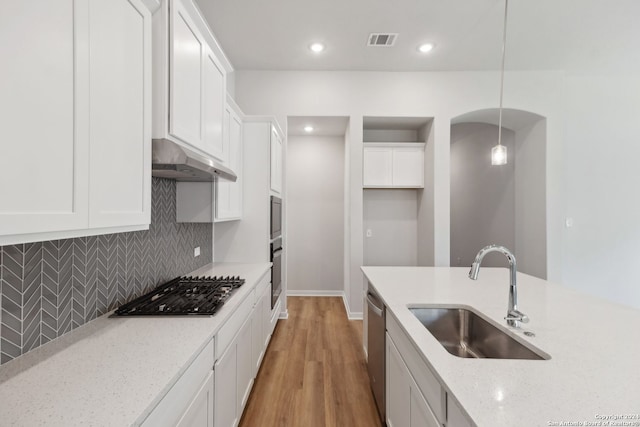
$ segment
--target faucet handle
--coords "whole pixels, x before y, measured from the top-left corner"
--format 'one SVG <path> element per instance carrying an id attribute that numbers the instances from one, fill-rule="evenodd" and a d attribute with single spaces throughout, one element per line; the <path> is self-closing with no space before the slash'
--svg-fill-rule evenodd
<path id="1" fill-rule="evenodd" d="M 508 311 L 507 316 L 503 319 L 510 321 L 518 321 L 524 323 L 528 323 L 530 319 L 529 318 L 528 316 L 521 312 L 517 310 L 512 310 Z"/>

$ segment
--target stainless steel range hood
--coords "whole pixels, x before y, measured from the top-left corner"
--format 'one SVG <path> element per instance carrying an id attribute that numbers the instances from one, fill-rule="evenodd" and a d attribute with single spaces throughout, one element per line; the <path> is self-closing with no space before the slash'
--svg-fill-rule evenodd
<path id="1" fill-rule="evenodd" d="M 230 169 L 222 165 L 212 158 L 204 156 L 166 139 L 152 139 L 152 175 L 158 177 L 172 179 L 179 181 L 211 182 L 215 179 L 235 182 L 237 178 L 236 174 Z"/>

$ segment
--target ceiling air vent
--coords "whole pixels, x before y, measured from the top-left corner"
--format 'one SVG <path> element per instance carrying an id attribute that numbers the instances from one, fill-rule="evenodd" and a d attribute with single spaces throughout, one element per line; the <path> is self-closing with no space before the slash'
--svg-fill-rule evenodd
<path id="1" fill-rule="evenodd" d="M 388 47 L 393 46 L 397 38 L 398 33 L 371 33 L 369 36 L 367 45 L 375 47 Z"/>

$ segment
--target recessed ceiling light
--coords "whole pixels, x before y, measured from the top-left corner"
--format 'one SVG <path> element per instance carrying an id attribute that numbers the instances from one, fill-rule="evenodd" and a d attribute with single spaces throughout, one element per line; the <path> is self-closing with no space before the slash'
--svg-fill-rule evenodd
<path id="1" fill-rule="evenodd" d="M 312 126 L 308 125 L 304 127 L 304 131 L 308 133 L 312 132 L 315 129 Z"/>
<path id="2" fill-rule="evenodd" d="M 322 52 L 325 48 L 325 46 L 321 43 L 314 43 L 309 46 L 310 50 L 316 53 L 318 53 Z"/>
<path id="3" fill-rule="evenodd" d="M 434 47 L 434 44 L 432 43 L 427 43 L 420 45 L 418 48 L 419 52 L 424 53 L 430 52 Z"/>

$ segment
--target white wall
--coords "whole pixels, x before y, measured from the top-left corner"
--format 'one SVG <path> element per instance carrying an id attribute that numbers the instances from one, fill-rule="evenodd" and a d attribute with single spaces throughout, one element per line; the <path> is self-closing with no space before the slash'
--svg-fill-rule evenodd
<path id="1" fill-rule="evenodd" d="M 289 294 L 335 294 L 342 293 L 344 286 L 344 183 L 345 137 L 289 136 L 287 143 L 287 230 L 288 254 L 287 273 Z"/>
<path id="2" fill-rule="evenodd" d="M 350 245 L 348 262 L 345 266 L 349 273 L 348 300 L 350 313 L 362 313 L 364 280 L 360 268 L 363 263 L 362 145 L 363 116 L 433 117 L 433 145 L 427 148 L 433 150 L 434 167 L 433 171 L 434 233 L 433 249 L 435 265 L 449 265 L 449 180 L 450 120 L 465 112 L 495 107 L 499 86 L 499 73 L 491 72 L 386 73 L 382 72 L 326 72 L 236 71 L 236 100 L 246 114 L 274 114 L 283 123 L 288 115 L 321 116 L 349 116 L 347 155 L 349 184 L 348 199 L 349 217 L 345 227 L 348 232 Z M 505 77 L 505 106 L 533 112 L 549 118 L 547 131 L 548 139 L 547 168 L 552 183 L 562 172 L 562 72 L 508 72 Z M 550 222 L 547 231 L 550 249 L 548 254 L 550 278 L 559 278 L 561 273 L 559 268 L 562 232 L 562 221 Z M 563 195 L 558 187 L 552 187 L 546 192 L 550 202 L 546 209 L 552 218 L 563 218 Z"/>
<path id="3" fill-rule="evenodd" d="M 515 172 L 517 166 L 515 161 L 514 132 L 503 128 L 502 143 L 507 147 L 508 159 L 507 164 L 499 167 L 490 165 L 490 149 L 497 144 L 498 126 L 480 123 L 452 124 L 451 132 L 451 266 L 470 266 L 479 250 L 489 244 L 497 244 L 515 250 Z M 497 253 L 488 255 L 483 262 L 483 266 L 509 266 L 505 257 Z"/>
<path id="4" fill-rule="evenodd" d="M 564 280 L 566 284 L 618 302 L 640 308 L 640 281 L 637 276 L 640 263 L 640 169 L 637 164 L 640 157 L 640 75 L 636 70 L 633 74 L 567 74 L 565 87 L 566 109 L 564 183 L 566 187 L 566 216 L 573 219 L 573 227 L 565 229 L 566 236 L 563 251 Z"/>
<path id="5" fill-rule="evenodd" d="M 363 225 L 365 230 L 371 230 L 372 236 L 364 238 L 364 265 L 373 266 L 389 265 L 402 266 L 417 266 L 418 230 L 418 213 L 417 190 L 413 189 L 365 189 L 363 203 L 364 214 Z"/>

